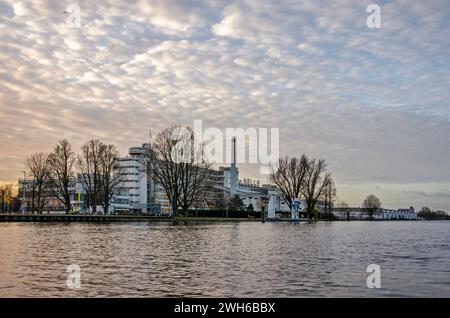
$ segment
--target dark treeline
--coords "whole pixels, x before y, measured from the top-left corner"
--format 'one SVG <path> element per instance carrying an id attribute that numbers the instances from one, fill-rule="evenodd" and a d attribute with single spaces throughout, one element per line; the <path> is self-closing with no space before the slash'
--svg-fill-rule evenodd
<path id="1" fill-rule="evenodd" d="M 115 163 L 119 155 L 115 145 L 105 144 L 98 140 L 91 140 L 82 145 L 80 153 L 76 155 L 67 139 L 62 139 L 58 143 L 50 153 L 41 152 L 32 154 L 26 159 L 25 165 L 26 169 L 25 176 L 29 202 L 28 211 L 40 213 L 47 207 L 51 198 L 56 199 L 64 208 L 67 213 L 71 211 L 71 198 L 74 193 L 74 185 L 75 179 L 79 180 L 86 195 L 86 205 L 95 213 L 99 205 L 107 212 L 111 199 L 118 188 L 120 173 L 117 173 Z"/>
<path id="2" fill-rule="evenodd" d="M 422 218 L 426 220 L 450 220 L 450 215 L 446 213 L 447 212 L 441 210 L 433 211 L 428 207 L 421 207 L 423 208 L 419 211 L 417 215 Z"/>

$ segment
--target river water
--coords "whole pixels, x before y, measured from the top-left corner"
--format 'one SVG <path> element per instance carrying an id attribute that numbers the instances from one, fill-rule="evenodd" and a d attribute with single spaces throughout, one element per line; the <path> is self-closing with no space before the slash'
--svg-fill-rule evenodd
<path id="1" fill-rule="evenodd" d="M 351 222 L 320 222 L 315 224 L 265 223 L 252 222 L 175 225 L 168 223 L 114 223 L 108 224 L 64 223 L 0 223 L 0 297 L 68 297 L 177 297 L 310 297 L 314 296 L 337 297 L 450 297 L 450 221 L 430 222 L 401 221 L 379 222 L 355 221 Z M 381 288 L 369 289 L 365 283 L 369 274 L 365 271 L 370 263 L 380 265 Z M 67 265 L 77 264 L 81 271 L 79 290 L 67 288 Z"/>

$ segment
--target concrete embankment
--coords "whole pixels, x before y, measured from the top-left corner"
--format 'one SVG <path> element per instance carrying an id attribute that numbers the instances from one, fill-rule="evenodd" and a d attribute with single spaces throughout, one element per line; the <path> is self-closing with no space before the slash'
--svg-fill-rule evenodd
<path id="1" fill-rule="evenodd" d="M 91 215 L 87 214 L 83 215 L 65 214 L 0 214 L 0 222 L 93 222 L 97 223 L 120 222 L 138 222 L 143 221 L 147 222 L 152 221 L 172 221 L 171 217 L 144 216 L 122 215 Z"/>
<path id="2" fill-rule="evenodd" d="M 121 222 L 172 222 L 175 224 L 194 223 L 217 222 L 237 222 L 260 221 L 260 219 L 254 218 L 228 218 L 206 217 L 180 217 L 158 216 L 132 215 L 107 215 L 85 214 L 26 214 L 14 213 L 12 214 L 0 214 L 0 222 L 63 222 L 67 223 L 74 222 L 87 222 L 98 223 Z"/>

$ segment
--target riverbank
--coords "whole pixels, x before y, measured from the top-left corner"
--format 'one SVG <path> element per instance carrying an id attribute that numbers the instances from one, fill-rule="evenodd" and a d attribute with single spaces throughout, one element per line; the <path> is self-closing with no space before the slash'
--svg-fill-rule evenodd
<path id="1" fill-rule="evenodd" d="M 257 218 L 230 218 L 208 217 L 182 217 L 160 216 L 130 215 L 112 215 L 68 214 L 27 214 L 14 213 L 10 214 L 0 214 L 0 222 L 61 222 L 65 223 L 76 222 L 106 223 L 113 222 L 163 222 L 184 223 L 207 222 L 253 222 L 257 221 L 261 222 L 261 220 Z"/>
<path id="2" fill-rule="evenodd" d="M 20 214 L 0 214 L 0 222 L 66 222 L 64 223 L 73 222 L 92 222 L 97 223 L 120 222 L 161 221 L 172 221 L 172 218 L 168 217 L 149 216 L 129 215 L 110 215 L 70 214 Z"/>
<path id="3" fill-rule="evenodd" d="M 254 222 L 256 221 L 261 222 L 261 219 L 255 218 L 235 218 L 213 217 L 185 217 L 179 216 L 181 217 L 173 217 L 172 220 L 177 223 L 193 223 L 200 222 L 198 223 L 209 222 Z"/>
<path id="4" fill-rule="evenodd" d="M 79 222 L 101 223 L 120 222 L 172 222 L 175 224 L 200 223 L 242 222 L 261 222 L 261 218 L 251 217 L 243 217 L 239 218 L 233 217 L 192 217 L 176 216 L 178 217 L 166 216 L 130 215 L 109 215 L 87 214 L 32 214 L 10 213 L 0 214 L 0 222 L 60 222 L 64 223 Z M 290 223 L 309 222 L 309 220 L 304 218 L 299 219 L 283 218 L 267 219 L 266 217 L 265 222 L 284 223 Z M 348 220 L 319 220 L 319 222 L 345 222 Z M 402 221 L 400 220 L 373 220 L 370 222 L 377 221 Z M 362 219 L 352 219 L 349 221 L 369 221 Z"/>

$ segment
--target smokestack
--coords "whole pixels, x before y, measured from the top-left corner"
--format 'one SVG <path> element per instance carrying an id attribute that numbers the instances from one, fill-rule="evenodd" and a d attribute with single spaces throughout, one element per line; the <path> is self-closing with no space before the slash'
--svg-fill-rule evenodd
<path id="1" fill-rule="evenodd" d="M 236 166 L 236 137 L 232 137 L 232 156 L 231 161 L 232 159 L 231 163 L 232 167 L 235 166 Z"/>
<path id="2" fill-rule="evenodd" d="M 237 180 L 238 176 L 236 164 L 236 137 L 232 137 L 232 145 L 231 149 L 232 153 L 231 160 L 231 166 L 230 173 L 231 171 L 230 189 L 231 195 L 235 195 L 237 191 Z"/>

